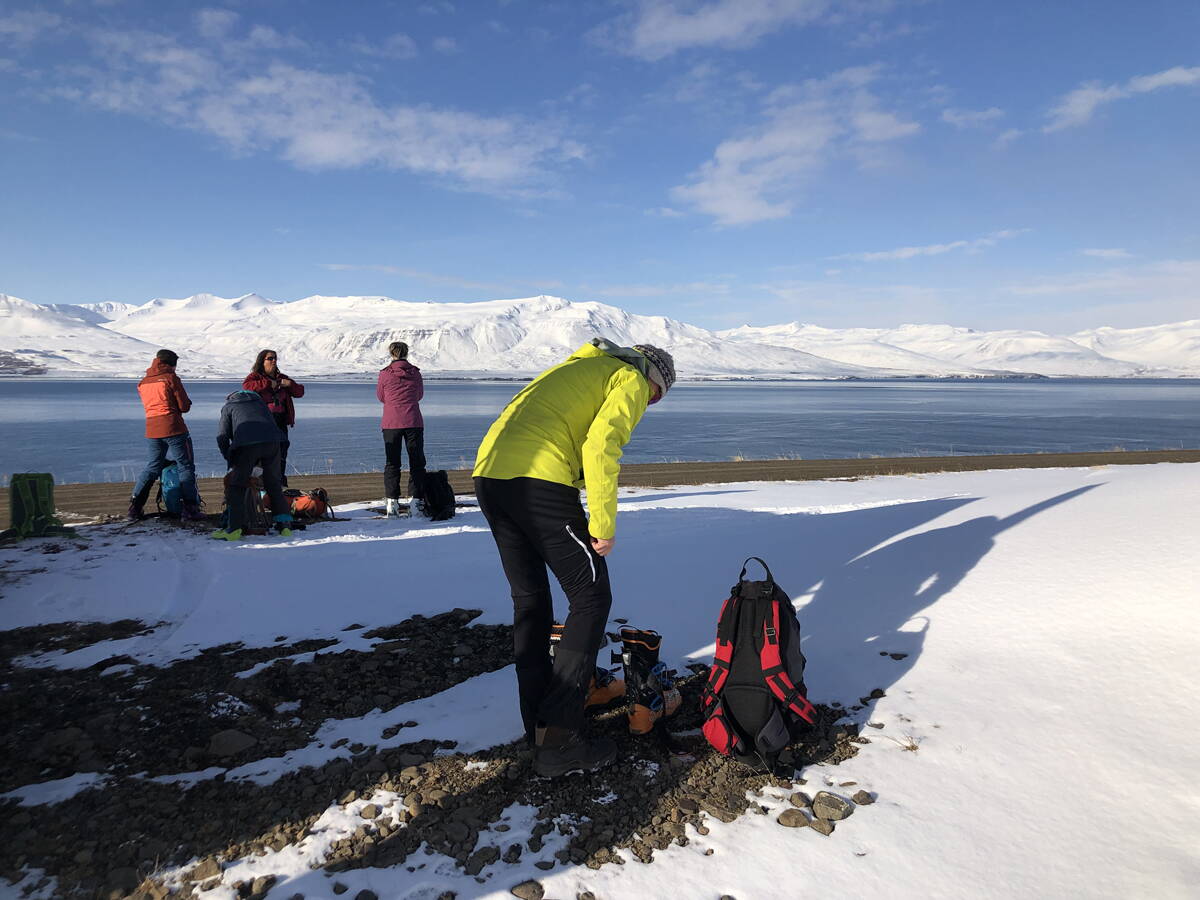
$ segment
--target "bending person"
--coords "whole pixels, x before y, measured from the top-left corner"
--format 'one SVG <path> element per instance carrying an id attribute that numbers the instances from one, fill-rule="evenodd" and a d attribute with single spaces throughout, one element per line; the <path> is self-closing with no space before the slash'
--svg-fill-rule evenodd
<path id="1" fill-rule="evenodd" d="M 154 360 L 137 388 L 145 411 L 149 459 L 134 488 L 127 515 L 130 520 L 142 520 L 151 488 L 168 461 L 174 462 L 177 468 L 182 496 L 182 519 L 186 521 L 203 520 L 195 477 L 193 445 L 183 415 L 191 409 L 191 402 L 176 371 L 179 356 L 171 350 L 163 349 L 157 352 Z"/>
<path id="2" fill-rule="evenodd" d="M 282 373 L 278 367 L 278 355 L 275 350 L 265 349 L 258 353 L 252 371 L 243 381 L 243 389 L 257 392 L 265 402 L 282 434 L 280 442 L 280 472 L 282 484 L 287 487 L 286 469 L 289 444 L 288 429 L 295 426 L 295 412 L 293 399 L 303 397 L 305 390 L 303 386 Z"/>
<path id="3" fill-rule="evenodd" d="M 615 542 L 618 473 L 622 449 L 648 406 L 662 398 L 675 380 L 674 362 L 668 352 L 645 344 L 625 349 L 600 338 L 577 350 L 567 361 L 546 371 L 516 395 L 492 425 L 479 448 L 473 475 L 478 501 L 492 531 L 514 602 L 514 646 L 521 713 L 528 741 L 534 746 L 534 769 L 539 775 L 554 776 L 578 769 L 593 770 L 613 761 L 617 749 L 610 739 L 588 741 L 581 735 L 586 691 L 602 640 L 612 601 L 606 558 Z M 548 650 L 553 614 L 547 566 L 558 580 L 570 604 L 563 634 L 552 661 Z M 579 495 L 586 486 L 590 518 L 585 518 Z"/>
<path id="4" fill-rule="evenodd" d="M 227 521 L 224 528 L 214 532 L 213 538 L 234 541 L 241 539 L 248 517 L 246 503 L 252 470 L 256 465 L 262 468 L 262 484 L 268 495 L 275 525 L 281 536 L 291 536 L 289 525 L 292 521 L 290 506 L 283 493 L 280 474 L 280 446 L 282 433 L 275 422 L 275 418 L 258 393 L 242 389 L 229 394 L 222 409 L 217 438 L 218 446 L 229 467 L 226 488 Z"/>
<path id="5" fill-rule="evenodd" d="M 387 517 L 400 516 L 399 499 L 401 495 L 402 446 L 407 448 L 410 469 L 409 484 L 409 497 L 414 500 L 421 496 L 426 464 L 423 446 L 423 419 L 419 404 L 423 396 L 423 381 L 420 369 L 408 362 L 408 345 L 398 340 L 388 347 L 393 362 L 379 372 L 377 383 L 377 398 L 384 406 L 381 426 L 385 445 L 386 463 L 383 469 Z"/>

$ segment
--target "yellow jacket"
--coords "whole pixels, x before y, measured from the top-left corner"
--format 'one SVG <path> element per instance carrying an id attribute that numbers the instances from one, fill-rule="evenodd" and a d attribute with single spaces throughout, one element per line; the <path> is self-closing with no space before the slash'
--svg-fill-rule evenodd
<path id="1" fill-rule="evenodd" d="M 650 389 L 647 378 L 632 365 L 586 343 L 563 363 L 548 369 L 517 394 L 489 429 L 478 450 L 473 476 L 505 480 L 524 476 L 587 489 L 590 535 L 607 540 L 615 535 L 618 473 L 622 450 L 649 403 Z"/>

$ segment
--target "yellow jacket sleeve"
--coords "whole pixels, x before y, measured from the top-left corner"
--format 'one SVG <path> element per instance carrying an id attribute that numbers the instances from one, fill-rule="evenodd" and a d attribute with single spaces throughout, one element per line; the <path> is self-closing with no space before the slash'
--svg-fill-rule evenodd
<path id="1" fill-rule="evenodd" d="M 623 448 L 647 408 L 650 392 L 647 380 L 632 367 L 623 367 L 611 376 L 606 397 L 589 428 L 581 449 L 582 463 L 589 510 L 589 534 L 598 539 L 611 539 L 615 533 L 618 477 Z"/>

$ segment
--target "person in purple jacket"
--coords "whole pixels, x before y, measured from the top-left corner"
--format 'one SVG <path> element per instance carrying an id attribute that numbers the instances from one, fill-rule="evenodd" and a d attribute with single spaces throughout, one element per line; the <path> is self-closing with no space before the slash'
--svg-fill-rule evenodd
<path id="1" fill-rule="evenodd" d="M 384 406 L 382 426 L 386 457 L 384 476 L 386 504 L 386 516 L 400 516 L 401 453 L 402 445 L 407 448 L 410 469 L 409 486 L 410 499 L 418 499 L 421 495 L 421 486 L 425 473 L 426 463 L 423 446 L 423 420 L 419 404 L 423 396 L 423 382 L 420 369 L 407 361 L 408 345 L 400 340 L 390 344 L 388 348 L 393 361 L 379 373 L 377 384 L 377 398 Z"/>

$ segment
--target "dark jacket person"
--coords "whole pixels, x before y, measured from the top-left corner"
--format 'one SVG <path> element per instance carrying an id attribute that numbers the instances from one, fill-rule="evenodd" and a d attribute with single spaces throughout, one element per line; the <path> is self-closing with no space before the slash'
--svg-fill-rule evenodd
<path id="1" fill-rule="evenodd" d="M 258 353 L 251 371 L 243 381 L 243 389 L 257 392 L 265 402 L 282 434 L 280 441 L 280 470 L 282 485 L 287 486 L 287 458 L 290 441 L 288 429 L 295 426 L 295 409 L 293 399 L 304 397 L 305 387 L 278 370 L 278 351 L 265 349 Z"/>
<path id="2" fill-rule="evenodd" d="M 219 449 L 229 466 L 226 484 L 226 502 L 228 517 L 225 528 L 215 533 L 214 537 L 227 540 L 239 540 L 247 519 L 246 498 L 252 470 L 256 465 L 262 468 L 262 484 L 268 495 L 277 526 L 281 533 L 291 534 L 286 525 L 291 522 L 290 505 L 284 498 L 280 476 L 280 445 L 282 433 L 266 403 L 255 391 L 237 390 L 228 395 L 221 412 L 217 441 Z"/>

